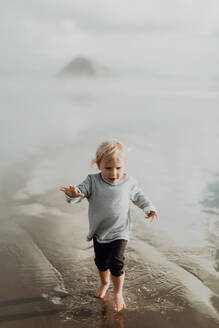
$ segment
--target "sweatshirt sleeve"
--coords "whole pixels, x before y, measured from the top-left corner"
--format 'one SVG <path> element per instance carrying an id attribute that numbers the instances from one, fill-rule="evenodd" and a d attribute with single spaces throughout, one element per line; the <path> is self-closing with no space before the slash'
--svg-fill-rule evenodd
<path id="1" fill-rule="evenodd" d="M 65 194 L 66 200 L 69 203 L 77 203 L 81 201 L 81 200 L 85 198 L 89 199 L 89 198 L 91 194 L 91 178 L 89 174 L 84 181 L 75 187 L 80 190 L 79 191 L 85 195 L 84 197 L 74 197 L 72 198 Z"/>
<path id="2" fill-rule="evenodd" d="M 149 199 L 149 198 L 145 196 L 144 192 L 138 186 L 136 181 L 134 181 L 131 191 L 131 199 L 133 203 L 144 211 L 145 214 L 148 211 L 156 211 L 155 207 Z"/>

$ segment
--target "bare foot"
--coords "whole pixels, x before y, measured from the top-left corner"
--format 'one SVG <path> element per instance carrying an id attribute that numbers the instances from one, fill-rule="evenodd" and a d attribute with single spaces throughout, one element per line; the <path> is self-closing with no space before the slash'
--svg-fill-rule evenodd
<path id="1" fill-rule="evenodd" d="M 99 286 L 101 287 L 95 292 L 95 297 L 100 298 L 104 298 L 105 295 L 109 287 L 110 283 L 107 284 Z"/>
<path id="2" fill-rule="evenodd" d="M 115 302 L 114 309 L 117 313 L 118 312 L 126 308 L 126 303 L 125 305 L 124 299 L 122 294 L 115 294 Z"/>

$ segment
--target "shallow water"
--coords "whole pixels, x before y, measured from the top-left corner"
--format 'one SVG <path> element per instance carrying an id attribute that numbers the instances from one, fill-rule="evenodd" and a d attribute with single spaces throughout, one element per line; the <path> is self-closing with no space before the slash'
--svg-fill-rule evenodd
<path id="1" fill-rule="evenodd" d="M 218 210 L 218 169 L 217 165 L 219 133 L 218 90 L 218 81 L 195 81 L 117 78 L 108 80 L 83 80 L 61 81 L 55 80 L 21 81 L 1 81 L 1 114 L 0 131 L 1 159 L 1 238 L 0 257 L 3 264 L 0 275 L 0 324 L 5 327 L 71 327 L 131 327 L 135 323 L 135 327 L 185 327 L 185 323 L 193 327 L 217 327 L 219 322 L 218 283 L 219 279 Z M 112 312 L 112 288 L 105 301 L 93 299 L 93 291 L 98 283 L 91 244 L 85 241 L 87 230 L 87 202 L 72 206 L 67 204 L 58 189 L 60 185 L 79 182 L 90 172 L 95 172 L 88 166 L 98 143 L 110 137 L 115 137 L 124 141 L 131 149 L 128 162 L 128 172 L 136 178 L 158 209 L 160 217 L 159 223 L 150 224 L 145 221 L 140 210 L 133 208 L 133 230 L 126 257 L 127 263 L 125 293 L 128 309 L 117 315 Z"/>

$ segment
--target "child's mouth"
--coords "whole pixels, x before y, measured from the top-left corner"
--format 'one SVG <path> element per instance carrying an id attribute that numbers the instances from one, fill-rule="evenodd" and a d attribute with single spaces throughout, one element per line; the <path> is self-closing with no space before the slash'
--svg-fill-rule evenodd
<path id="1" fill-rule="evenodd" d="M 110 178 L 110 181 L 114 182 L 115 181 L 118 179 L 114 178 Z"/>

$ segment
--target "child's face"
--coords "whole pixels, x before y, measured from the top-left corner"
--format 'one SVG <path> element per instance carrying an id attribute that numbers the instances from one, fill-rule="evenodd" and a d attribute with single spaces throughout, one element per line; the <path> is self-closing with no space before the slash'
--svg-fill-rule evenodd
<path id="1" fill-rule="evenodd" d="M 121 180 L 125 177 L 125 175 L 124 171 L 126 166 L 126 162 L 124 158 L 115 156 L 111 157 L 107 157 L 103 158 L 99 164 L 98 163 L 98 167 L 102 174 L 105 179 L 110 182 L 113 183 L 117 182 Z"/>

